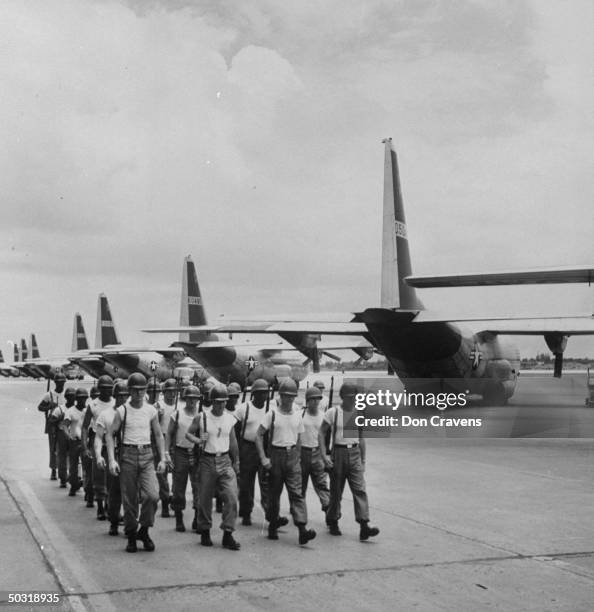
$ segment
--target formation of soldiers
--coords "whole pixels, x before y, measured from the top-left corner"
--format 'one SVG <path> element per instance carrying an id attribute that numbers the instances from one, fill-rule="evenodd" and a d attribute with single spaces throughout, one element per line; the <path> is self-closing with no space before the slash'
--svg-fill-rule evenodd
<path id="1" fill-rule="evenodd" d="M 163 519 L 175 515 L 175 531 L 185 532 L 186 491 L 189 480 L 192 496 L 193 517 L 191 530 L 199 534 L 202 546 L 212 546 L 213 506 L 221 513 L 222 547 L 236 552 L 241 547 L 233 535 L 239 515 L 242 526 L 251 526 L 257 478 L 260 491 L 260 502 L 268 524 L 268 539 L 278 540 L 278 529 L 288 524 L 289 518 L 280 515 L 280 496 L 286 486 L 293 523 L 298 529 L 298 543 L 303 546 L 316 537 L 316 532 L 308 527 L 306 492 L 310 478 L 325 516 L 329 535 L 340 536 L 341 501 L 345 483 L 349 483 L 354 502 L 355 519 L 360 525 L 360 540 L 364 541 L 379 534 L 379 529 L 369 525 L 369 509 L 364 476 L 366 449 L 364 436 L 349 437 L 345 425 L 353 411 L 357 387 L 347 382 L 340 387 L 341 406 L 328 407 L 321 380 L 305 391 L 305 407 L 296 406 L 297 386 L 293 380 L 284 380 L 279 387 L 279 402 L 272 398 L 268 383 L 260 378 L 251 385 L 250 398 L 240 404 L 241 388 L 236 384 L 207 383 L 201 388 L 187 384 L 179 393 L 176 379 L 169 379 L 162 385 L 136 372 L 125 381 L 101 376 L 89 394 L 85 388 L 65 388 L 66 378 L 60 373 L 54 379 L 55 389 L 45 394 L 37 408 L 45 414 L 51 475 L 73 498 L 82 487 L 87 508 L 97 507 L 97 520 L 109 522 L 109 534 L 116 536 L 121 523 L 128 541 L 125 551 L 136 552 L 138 540 L 148 552 L 156 549 L 148 530 L 153 527 L 159 500 Z"/>

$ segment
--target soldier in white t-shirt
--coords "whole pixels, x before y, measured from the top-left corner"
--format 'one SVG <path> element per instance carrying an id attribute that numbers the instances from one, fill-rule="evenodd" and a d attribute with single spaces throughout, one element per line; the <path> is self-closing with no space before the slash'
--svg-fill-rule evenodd
<path id="1" fill-rule="evenodd" d="M 288 493 L 293 520 L 299 531 L 299 544 L 303 545 L 315 538 L 316 532 L 312 529 L 307 529 L 307 508 L 302 492 L 302 484 L 300 460 L 299 435 L 304 432 L 301 410 L 294 410 L 293 403 L 297 394 L 297 385 L 293 380 L 289 379 L 282 382 L 279 388 L 280 404 L 277 410 L 268 412 L 263 422 L 259 427 L 256 442 L 258 452 L 263 468 L 270 471 L 270 498 L 268 512 L 266 517 L 269 522 L 268 539 L 278 540 L 277 530 L 280 505 L 280 496 L 285 485 Z M 269 438 L 269 457 L 265 453 L 263 438 L 267 430 Z"/>
<path id="2" fill-rule="evenodd" d="M 324 416 L 319 406 L 323 398 L 320 390 L 315 385 L 306 390 L 305 398 L 306 402 L 303 412 L 303 420 L 304 432 L 300 435 L 301 450 L 302 493 L 305 499 L 309 477 L 311 478 L 314 489 L 321 503 L 322 511 L 326 512 L 329 502 L 329 494 L 328 479 L 319 445 L 319 432 Z"/>
<path id="3" fill-rule="evenodd" d="M 55 374 L 54 379 L 55 390 L 46 392 L 38 406 L 38 410 L 45 414 L 45 426 L 44 433 L 48 435 L 49 455 L 49 466 L 51 471 L 50 480 L 57 480 L 56 469 L 57 464 L 56 459 L 56 438 L 57 426 L 51 419 L 51 412 L 59 405 L 64 405 L 64 397 L 63 392 L 66 381 L 65 375 L 60 371 Z"/>
<path id="4" fill-rule="evenodd" d="M 222 501 L 222 521 L 220 526 L 223 531 L 222 547 L 235 551 L 241 547 L 233 536 L 237 514 L 237 493 L 238 451 L 234 428 L 236 423 L 235 417 L 225 409 L 228 399 L 227 388 L 220 383 L 210 390 L 210 401 L 213 408 L 208 412 L 203 411 L 196 416 L 185 437 L 190 441 L 202 447 L 199 465 L 199 507 L 197 529 L 201 536 L 201 545 L 212 546 L 210 531 L 212 524 L 212 499 L 216 492 Z M 198 438 L 194 433 L 200 433 Z"/>
<path id="5" fill-rule="evenodd" d="M 347 480 L 353 497 L 355 518 L 360 525 L 360 540 L 364 541 L 379 534 L 379 528 L 369 526 L 369 507 L 364 476 L 366 449 L 365 441 L 360 432 L 356 438 L 345 435 L 345 427 L 352 417 L 358 388 L 352 383 L 343 383 L 340 389 L 341 406 L 332 407 L 325 413 L 319 436 L 320 449 L 324 447 L 324 439 L 327 431 L 331 430 L 332 450 L 332 457 L 323 454 L 324 465 L 330 470 L 330 501 L 326 517 L 329 528 L 329 534 L 337 536 L 342 535 L 337 522 L 341 517 L 341 497 Z"/>
<path id="6" fill-rule="evenodd" d="M 64 421 L 64 415 L 68 409 L 74 406 L 75 400 L 75 389 L 71 387 L 67 387 L 64 391 L 64 405 L 58 405 L 51 413 L 51 419 L 56 426 L 56 456 L 58 476 L 60 483 L 60 488 L 66 488 L 68 480 L 68 464 L 69 440 Z"/>
<path id="7" fill-rule="evenodd" d="M 183 522 L 183 512 L 186 506 L 186 489 L 189 478 L 193 497 L 194 518 L 193 527 L 197 528 L 199 497 L 198 463 L 194 451 L 194 443 L 186 439 L 186 434 L 197 414 L 197 403 L 200 398 L 200 390 L 195 386 L 191 385 L 186 388 L 184 395 L 184 400 L 172 414 L 169 420 L 168 431 L 165 440 L 165 456 L 167 463 L 173 467 L 173 492 L 172 507 L 174 511 L 176 520 L 176 531 L 181 532 L 187 531 Z"/>
<path id="8" fill-rule="evenodd" d="M 69 469 L 70 487 L 69 496 L 74 496 L 80 487 L 80 480 L 78 474 L 78 468 L 82 450 L 82 445 L 81 441 L 82 433 L 82 427 L 88 394 L 85 388 L 79 387 L 75 392 L 75 405 L 67 409 L 64 416 L 64 423 L 66 432 L 69 439 Z"/>
<path id="9" fill-rule="evenodd" d="M 158 484 L 155 473 L 151 440 L 151 430 L 154 435 L 160 460 L 157 469 L 162 472 L 165 468 L 164 445 L 158 420 L 157 410 L 153 406 L 143 403 L 147 384 L 145 377 L 139 373 L 133 373 L 128 380 L 129 400 L 117 409 L 110 431 L 106 437 L 109 468 L 113 475 L 120 475 L 120 484 L 124 514 L 124 527 L 128 542 L 126 552 L 137 552 L 137 539 L 142 540 L 145 551 L 154 551 L 155 545 L 149 535 L 149 528 L 153 526 L 155 513 L 158 501 Z M 121 441 L 119 461 L 115 460 L 113 436 L 119 433 Z M 138 519 L 139 492 L 141 506 L 140 515 Z"/>

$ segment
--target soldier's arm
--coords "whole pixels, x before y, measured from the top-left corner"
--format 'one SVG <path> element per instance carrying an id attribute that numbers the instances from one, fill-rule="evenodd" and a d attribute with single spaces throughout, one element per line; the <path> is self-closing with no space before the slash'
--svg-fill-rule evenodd
<path id="1" fill-rule="evenodd" d="M 45 413 L 52 408 L 52 402 L 49 395 L 46 394 L 41 401 L 38 406 L 38 411 L 45 412 Z"/>
<path id="2" fill-rule="evenodd" d="M 229 446 L 230 456 L 235 468 L 238 463 L 239 457 L 238 446 L 234 428 L 231 428 L 230 433 Z"/>
<path id="3" fill-rule="evenodd" d="M 88 440 L 87 442 L 88 434 L 88 430 L 91 420 L 91 416 L 92 416 L 90 407 L 85 410 L 85 414 L 83 420 L 81 431 L 82 446 L 84 450 L 87 448 Z"/>
<path id="4" fill-rule="evenodd" d="M 121 420 L 119 412 L 116 411 L 111 427 L 106 431 L 106 442 L 109 465 L 115 464 L 114 443 L 114 436 L 120 428 L 121 424 Z"/>
<path id="5" fill-rule="evenodd" d="M 187 440 L 188 440 L 195 444 L 200 444 L 201 442 L 200 438 L 195 435 L 198 432 L 200 423 L 200 417 L 199 415 L 194 418 L 187 431 L 185 436 Z"/>
<path id="6" fill-rule="evenodd" d="M 104 428 L 101 423 L 97 423 L 96 428 L 96 434 L 94 440 L 94 451 L 97 462 L 100 459 L 102 450 L 102 441 L 104 432 Z M 107 434 L 106 437 L 107 440 Z"/>
<path id="7" fill-rule="evenodd" d="M 267 429 L 261 424 L 258 429 L 255 441 L 258 454 L 261 462 L 263 466 L 270 463 L 269 459 L 266 457 L 264 447 L 263 441 L 263 437 Z"/>
<path id="8" fill-rule="evenodd" d="M 164 449 L 164 442 L 162 433 L 159 422 L 158 413 L 151 420 L 151 425 L 159 455 L 160 462 L 164 462 L 165 458 Z"/>
<path id="9" fill-rule="evenodd" d="M 332 462 L 331 458 L 326 455 L 327 451 L 325 443 L 325 438 L 326 434 L 330 428 L 329 423 L 324 420 L 321 425 L 320 429 L 318 433 L 318 443 L 322 458 L 326 467 L 332 467 Z"/>

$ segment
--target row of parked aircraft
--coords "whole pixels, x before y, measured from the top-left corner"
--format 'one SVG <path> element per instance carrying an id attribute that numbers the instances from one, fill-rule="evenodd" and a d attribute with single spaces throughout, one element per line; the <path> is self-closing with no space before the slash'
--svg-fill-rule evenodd
<path id="1" fill-rule="evenodd" d="M 220 321 L 212 326 L 207 322 L 194 264 L 189 255 L 184 261 L 180 325 L 176 327 L 147 329 L 153 333 L 180 333 L 180 340 L 164 348 L 138 348 L 121 346 L 105 295 L 99 295 L 96 349 L 89 351 L 80 315 L 76 315 L 72 354 L 60 363 L 54 363 L 44 370 L 39 359 L 35 366 L 50 378 L 54 368 L 74 363 L 94 377 L 107 374 L 113 377 L 124 377 L 136 371 L 162 379 L 173 376 L 203 379 L 212 376 L 226 383 L 234 381 L 245 387 L 256 378 L 264 378 L 273 384 L 285 377 L 302 380 L 310 363 L 317 372 L 321 355 L 339 359 L 330 351 L 347 348 L 356 352 L 360 359 L 370 359 L 376 351 L 385 356 L 391 368 L 410 390 L 452 390 L 481 395 L 492 404 L 503 404 L 513 395 L 519 374 L 520 356 L 518 349 L 504 338 L 511 335 L 541 335 L 555 356 L 554 376 L 561 377 L 563 356 L 569 335 L 594 335 L 594 315 L 574 315 L 538 318 L 465 316 L 455 320 L 425 308 L 416 291 L 428 287 L 444 287 L 593 282 L 594 266 L 433 276 L 413 276 L 397 160 L 391 139 L 385 139 L 381 293 L 380 306 L 341 315 L 279 315 L 275 317 Z M 280 338 L 268 344 L 238 344 L 232 337 L 242 334 L 273 334 Z M 322 341 L 322 335 L 349 337 L 348 345 Z M 229 334 L 229 340 L 222 340 L 218 334 Z"/>

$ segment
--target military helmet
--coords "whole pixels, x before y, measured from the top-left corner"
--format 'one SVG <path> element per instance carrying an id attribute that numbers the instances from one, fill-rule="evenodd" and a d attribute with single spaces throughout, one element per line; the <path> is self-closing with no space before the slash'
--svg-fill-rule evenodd
<path id="1" fill-rule="evenodd" d="M 214 386 L 210 391 L 210 398 L 211 402 L 220 401 L 228 401 L 228 394 L 227 389 L 225 385 L 220 384 Z"/>
<path id="2" fill-rule="evenodd" d="M 147 392 L 152 392 L 157 393 L 161 391 L 161 385 L 153 376 L 148 383 L 147 388 Z"/>
<path id="3" fill-rule="evenodd" d="M 354 383 L 344 382 L 340 388 L 339 394 L 341 398 L 357 395 L 358 391 L 357 387 Z"/>
<path id="4" fill-rule="evenodd" d="M 251 390 L 252 393 L 260 391 L 264 391 L 268 392 L 269 388 L 269 384 L 268 383 L 265 379 L 261 378 L 257 379 L 252 383 Z"/>
<path id="5" fill-rule="evenodd" d="M 235 382 L 231 382 L 227 387 L 227 389 L 229 397 L 238 397 L 241 393 L 241 388 L 239 384 Z"/>
<path id="6" fill-rule="evenodd" d="M 111 390 L 113 386 L 113 381 L 111 377 L 107 375 L 104 375 L 100 376 L 97 382 L 97 386 L 99 389 L 104 388 L 108 388 Z"/>
<path id="7" fill-rule="evenodd" d="M 87 398 L 89 394 L 88 394 L 87 390 L 83 387 L 80 387 L 76 389 L 75 394 L 76 398 Z"/>
<path id="8" fill-rule="evenodd" d="M 72 387 L 67 387 L 64 391 L 65 398 L 66 397 L 71 397 L 76 395 L 76 390 Z"/>
<path id="9" fill-rule="evenodd" d="M 147 386 L 147 382 L 145 377 L 140 373 L 134 373 L 129 376 L 127 383 L 128 389 L 139 388 L 144 390 Z"/>
<path id="10" fill-rule="evenodd" d="M 315 387 L 322 391 L 325 389 L 325 385 L 323 381 L 321 380 L 317 380 L 313 382 L 313 387 Z"/>
<path id="11" fill-rule="evenodd" d="M 193 385 L 190 385 L 185 388 L 184 394 L 184 398 L 194 397 L 196 398 L 200 398 L 201 396 L 200 391 L 197 387 Z"/>
<path id="12" fill-rule="evenodd" d="M 176 391 L 177 389 L 177 381 L 173 378 L 168 378 L 164 383 L 162 388 L 163 392 L 170 391 Z"/>
<path id="13" fill-rule="evenodd" d="M 314 386 L 311 386 L 313 387 L 309 387 L 306 391 L 305 396 L 306 401 L 310 399 L 321 399 L 323 396 L 321 391 L 318 387 Z"/>
<path id="14" fill-rule="evenodd" d="M 66 381 L 66 377 L 64 373 L 62 371 L 58 371 L 54 376 L 54 382 L 64 382 Z"/>
<path id="15" fill-rule="evenodd" d="M 128 387 L 126 382 L 124 381 L 119 381 L 114 384 L 113 390 L 113 394 L 114 396 L 118 396 L 129 395 Z"/>
<path id="16" fill-rule="evenodd" d="M 279 389 L 279 395 L 287 395 L 296 396 L 298 390 L 297 385 L 294 380 L 290 379 L 286 379 L 280 384 Z"/>
<path id="17" fill-rule="evenodd" d="M 90 390 L 89 393 L 90 397 L 93 398 L 97 397 L 98 395 L 98 389 L 96 385 L 93 385 Z"/>

